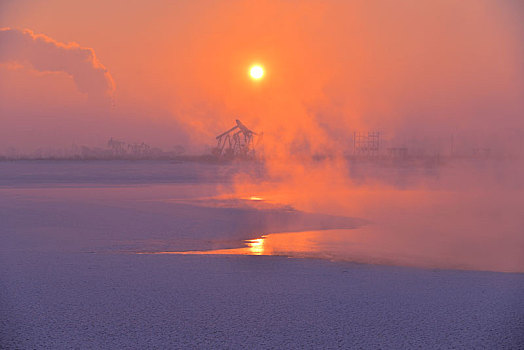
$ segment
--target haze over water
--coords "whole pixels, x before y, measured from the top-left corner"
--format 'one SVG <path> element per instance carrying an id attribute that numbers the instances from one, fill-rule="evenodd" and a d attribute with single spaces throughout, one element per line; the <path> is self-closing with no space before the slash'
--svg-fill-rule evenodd
<path id="1" fill-rule="evenodd" d="M 73 3 L 61 0 L 31 2 L 3 1 L 0 10 L 0 111 L 3 123 L 0 133 L 0 151 L 4 157 L 76 157 L 87 148 L 92 158 L 105 153 L 110 139 L 138 145 L 142 142 L 164 150 L 209 155 L 216 144 L 215 136 L 232 127 L 237 118 L 257 132 L 256 153 L 265 175 L 252 175 L 249 165 L 232 175 L 232 184 L 218 186 L 219 195 L 235 198 L 258 197 L 301 211 L 367 220 L 368 225 L 350 232 L 344 259 L 364 254 L 374 261 L 400 260 L 413 264 L 515 271 L 521 271 L 522 221 L 518 212 L 523 200 L 524 78 L 524 10 L 518 2 L 507 1 L 369 2 L 308 1 L 299 3 L 280 1 L 234 1 L 219 5 L 203 0 L 181 3 L 159 0 L 145 6 L 141 2 Z M 369 162 L 355 156 L 355 132 L 380 132 L 380 154 Z M 398 150 L 406 153 L 406 158 L 390 158 Z M 97 30 L 86 30 L 95 16 Z"/>
<path id="2" fill-rule="evenodd" d="M 524 329 L 524 5 L 519 0 L 354 0 L 246 0 L 140 1 L 0 0 L 0 325 L 0 349 L 250 349 L 254 348 L 301 349 L 443 349 L 524 349 Z"/>

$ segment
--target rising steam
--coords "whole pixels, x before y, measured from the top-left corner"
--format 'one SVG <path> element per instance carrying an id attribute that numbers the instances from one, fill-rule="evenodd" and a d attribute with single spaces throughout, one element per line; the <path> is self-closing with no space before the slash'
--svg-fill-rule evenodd
<path id="1" fill-rule="evenodd" d="M 115 87 L 113 78 L 107 69 L 101 64 L 92 48 L 82 47 L 75 43 L 61 43 L 43 34 L 36 34 L 27 29 L 21 30 L 6 28 L 0 28 L 0 63 L 9 62 L 15 62 L 25 64 L 29 64 L 37 70 L 44 72 L 64 72 L 72 76 L 79 91 L 87 93 L 90 100 L 97 101 L 110 101 Z"/>

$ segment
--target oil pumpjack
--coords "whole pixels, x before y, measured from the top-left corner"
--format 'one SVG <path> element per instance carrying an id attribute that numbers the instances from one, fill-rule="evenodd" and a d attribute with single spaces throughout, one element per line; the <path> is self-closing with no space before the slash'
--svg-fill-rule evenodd
<path id="1" fill-rule="evenodd" d="M 247 128 L 240 120 L 236 119 L 236 125 L 232 128 L 216 137 L 217 143 L 217 147 L 213 150 L 213 154 L 219 158 L 223 158 L 230 159 L 234 158 L 251 159 L 255 157 L 255 149 L 254 136 L 258 137 L 257 144 L 258 144 L 262 135 L 254 132 Z"/>

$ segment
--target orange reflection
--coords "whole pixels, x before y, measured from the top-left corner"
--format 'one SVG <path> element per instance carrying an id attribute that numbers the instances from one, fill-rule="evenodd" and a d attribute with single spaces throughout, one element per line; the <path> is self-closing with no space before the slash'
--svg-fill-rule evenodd
<path id="1" fill-rule="evenodd" d="M 255 255 L 263 255 L 264 253 L 264 248 L 265 236 L 262 236 L 261 238 L 249 240 L 246 241 L 250 254 Z"/>
<path id="2" fill-rule="evenodd" d="M 264 235 L 259 238 L 255 239 L 245 240 L 244 243 L 246 246 L 241 248 L 223 249 L 214 250 L 192 251 L 187 251 L 173 252 L 167 251 L 150 253 L 153 254 L 207 254 L 230 255 L 270 255 L 271 252 L 267 251 L 265 244 L 267 236 Z M 140 253 L 143 254 L 149 254 L 147 253 Z"/>
<path id="3" fill-rule="evenodd" d="M 169 252 L 159 252 L 151 254 L 205 254 L 282 256 L 300 258 L 319 258 L 331 260 L 378 264 L 413 266 L 433 268 L 483 270 L 494 271 L 517 272 L 524 271 L 521 258 L 521 240 L 503 245 L 499 243 L 506 253 L 506 257 L 502 258 L 491 249 L 498 246 L 493 243 L 488 247 L 480 243 L 489 242 L 489 237 L 472 238 L 456 237 L 456 232 L 442 223 L 434 229 L 426 228 L 430 235 L 419 235 L 418 223 L 409 218 L 397 223 L 402 226 L 388 226 L 372 224 L 355 229 L 349 229 L 279 233 L 264 235 L 257 238 L 244 241 L 245 246 L 240 248 L 201 251 Z M 450 224 L 463 229 L 471 227 L 471 223 L 463 223 L 456 220 Z M 464 243 L 468 243 L 471 248 L 464 251 Z M 487 225 L 484 221 L 477 225 Z M 481 232 L 478 228 L 475 233 Z"/>
<path id="4" fill-rule="evenodd" d="M 246 247 L 238 248 L 213 250 L 195 251 L 167 252 L 157 252 L 152 254 L 211 254 L 246 255 L 275 255 L 298 256 L 313 255 L 318 254 L 321 249 L 327 248 L 319 244 L 323 239 L 325 231 L 304 231 L 300 232 L 283 233 L 263 235 L 259 238 L 244 241 Z M 341 234 L 345 236 L 348 230 L 329 230 L 336 236 Z M 335 242 L 340 241 L 337 238 L 329 237 Z"/>

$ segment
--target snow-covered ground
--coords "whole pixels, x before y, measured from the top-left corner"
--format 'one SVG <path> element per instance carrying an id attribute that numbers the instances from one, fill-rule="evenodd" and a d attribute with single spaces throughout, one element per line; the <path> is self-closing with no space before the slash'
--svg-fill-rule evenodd
<path id="1" fill-rule="evenodd" d="M 501 195 L 492 205 L 478 205 L 474 211 L 459 215 L 444 211 L 446 201 L 454 197 L 465 207 L 483 196 L 454 196 L 447 187 L 429 200 L 418 192 L 389 193 L 373 202 L 374 191 L 359 194 L 371 199 L 352 212 L 313 212 L 291 208 L 289 204 L 229 195 L 235 175 L 241 170 L 262 179 L 265 170 L 260 165 L 181 163 L 153 161 L 21 161 L 0 163 L 0 348 L 26 349 L 267 348 L 454 348 L 524 349 L 524 274 L 360 264 L 351 261 L 367 261 L 406 265 L 443 267 L 443 252 L 451 259 L 463 251 L 466 261 L 459 268 L 471 268 L 493 239 L 485 236 L 473 243 L 483 247 L 470 254 L 467 246 L 456 247 L 448 234 L 426 245 L 447 247 L 434 250 L 430 262 L 411 258 L 414 250 L 424 256 L 424 238 L 398 232 L 399 242 L 415 241 L 411 246 L 387 241 L 388 250 L 376 242 L 408 226 L 416 231 L 424 225 L 404 226 L 405 221 L 427 214 L 428 232 L 438 232 L 435 221 L 423 208 L 436 208 L 437 217 L 448 215 L 458 225 L 442 224 L 441 231 L 457 226 L 463 230 L 477 211 L 490 216 L 503 199 L 512 203 L 519 199 Z M 504 220 L 499 226 L 502 243 L 494 249 L 511 257 L 498 266 L 499 254 L 485 261 L 488 270 L 512 270 L 522 272 L 518 235 L 513 234 L 519 222 L 510 210 L 495 217 Z M 278 256 L 148 254 L 136 253 L 240 249 L 246 240 L 268 234 L 264 254 L 316 257 L 307 259 Z M 414 195 L 423 205 L 413 207 L 410 215 L 405 209 L 414 202 L 405 196 Z M 390 198 L 404 197 L 399 206 Z M 388 217 L 380 214 L 390 208 L 394 211 Z M 403 220 L 389 220 L 402 214 L 407 214 Z M 491 228 L 494 224 L 485 220 L 481 225 Z"/>

